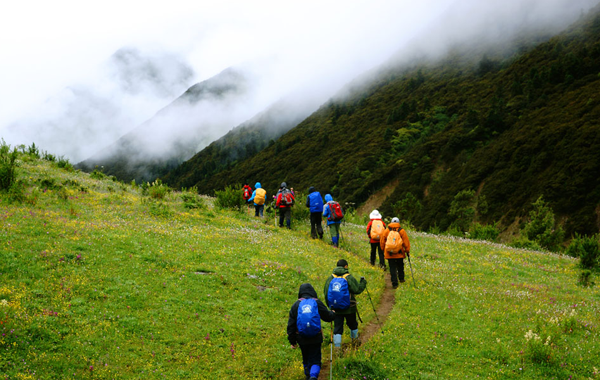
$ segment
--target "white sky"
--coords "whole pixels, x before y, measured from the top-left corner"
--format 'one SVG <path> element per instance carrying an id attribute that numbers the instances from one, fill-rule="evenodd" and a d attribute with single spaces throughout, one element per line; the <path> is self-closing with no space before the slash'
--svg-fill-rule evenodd
<path id="1" fill-rule="evenodd" d="M 319 83 L 324 91 L 333 93 L 353 78 L 382 63 L 446 12 L 454 2 L 478 4 L 480 8 L 487 8 L 482 4 L 512 4 L 533 3 L 558 7 L 574 2 L 592 3 L 598 0 L 507 0 L 503 1 L 487 0 L 321 0 L 290 1 L 272 0 L 173 0 L 169 1 L 137 0 L 106 0 L 97 2 L 64 0 L 20 0 L 4 1 L 0 10 L 0 137 L 7 139 L 6 126 L 34 117 L 44 118 L 51 99 L 68 86 L 83 85 L 89 88 L 100 88 L 106 85 L 106 67 L 109 57 L 121 47 L 133 47 L 153 51 L 162 51 L 179 56 L 196 72 L 189 85 L 208 78 L 231 66 L 251 63 L 263 77 L 263 88 L 257 92 L 265 98 L 256 105 L 264 105 L 309 82 Z M 143 99 L 143 97 L 132 102 L 129 130 L 145 120 L 173 99 Z M 13 133 L 6 142 L 31 144 Z M 110 132 L 117 137 L 128 131 L 121 126 Z"/>

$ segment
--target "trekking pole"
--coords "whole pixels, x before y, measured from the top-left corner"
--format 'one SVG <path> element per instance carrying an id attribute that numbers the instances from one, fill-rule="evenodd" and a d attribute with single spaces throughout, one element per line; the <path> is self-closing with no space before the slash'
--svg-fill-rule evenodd
<path id="1" fill-rule="evenodd" d="M 333 330 L 333 322 L 330 323 L 331 327 L 331 331 L 330 350 L 330 380 L 333 380 L 332 369 L 333 371 L 333 335 L 334 337 Z"/>
<path id="2" fill-rule="evenodd" d="M 410 259 L 410 258 L 409 254 L 407 254 L 409 265 L 411 270 L 411 274 L 413 279 L 413 286 L 417 287 L 416 286 L 416 284 L 414 279 L 414 275 L 411 262 Z"/>
<path id="3" fill-rule="evenodd" d="M 369 298 L 371 304 L 374 312 L 376 316 L 377 320 L 381 327 L 381 323 L 376 312 L 375 308 L 373 303 L 369 292 L 367 287 L 365 286 L 366 291 L 367 289 L 367 294 Z M 383 335 L 384 331 L 383 328 L 381 328 L 381 332 Z M 362 278 L 364 278 L 363 276 Z"/>

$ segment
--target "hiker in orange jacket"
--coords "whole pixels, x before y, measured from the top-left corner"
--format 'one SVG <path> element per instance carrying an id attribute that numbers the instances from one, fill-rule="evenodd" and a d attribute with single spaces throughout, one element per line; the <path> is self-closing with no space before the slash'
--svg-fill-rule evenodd
<path id="1" fill-rule="evenodd" d="M 400 225 L 398 217 L 394 217 L 388 227 L 383 233 L 380 240 L 380 245 L 384 252 L 384 256 L 388 261 L 391 277 L 392 285 L 395 290 L 398 286 L 398 281 L 401 283 L 405 282 L 404 265 L 404 257 L 410 257 L 410 243 L 405 230 Z"/>
<path id="2" fill-rule="evenodd" d="M 370 260 L 371 265 L 375 266 L 376 256 L 378 253 L 379 259 L 379 265 L 381 269 L 386 269 L 385 261 L 383 251 L 380 245 L 381 236 L 385 230 L 386 226 L 384 222 L 382 221 L 382 217 L 378 210 L 373 210 L 370 215 L 370 220 L 367 226 L 367 234 L 370 240 L 371 249 Z"/>

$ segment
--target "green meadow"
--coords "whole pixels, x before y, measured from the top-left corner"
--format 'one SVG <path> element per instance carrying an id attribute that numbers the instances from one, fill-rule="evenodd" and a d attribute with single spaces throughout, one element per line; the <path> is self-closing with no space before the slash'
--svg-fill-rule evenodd
<path id="1" fill-rule="evenodd" d="M 364 226 L 347 223 L 343 228 L 342 249 L 334 249 L 325 242 L 310 240 L 308 222 L 294 221 L 293 231 L 276 228 L 273 218 L 256 219 L 244 211 L 220 210 L 212 199 L 189 192 L 170 192 L 159 186 L 142 187 L 58 167 L 57 163 L 20 154 L 17 171 L 19 192 L 0 192 L 0 378 L 13 379 L 266 379 L 303 379 L 300 351 L 289 348 L 285 332 L 288 312 L 302 283 L 311 282 L 319 294 L 337 259 L 347 258 L 352 274 L 367 277 L 369 294 L 377 306 L 385 288 L 385 273 L 368 265 L 369 248 Z M 578 260 L 568 257 L 410 231 L 414 282 L 407 264 L 407 282 L 395 291 L 397 304 L 382 325 L 382 331 L 359 347 L 334 356 L 333 378 L 337 379 L 557 378 L 600 379 L 600 296 L 596 287 L 579 285 Z M 377 320 L 366 293 L 359 296 L 359 309 L 364 323 Z M 323 360 L 329 360 L 329 326 L 324 324 Z"/>

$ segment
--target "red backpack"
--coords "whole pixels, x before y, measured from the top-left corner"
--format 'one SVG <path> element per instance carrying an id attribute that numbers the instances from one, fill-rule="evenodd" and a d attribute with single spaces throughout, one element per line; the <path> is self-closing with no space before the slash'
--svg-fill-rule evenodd
<path id="1" fill-rule="evenodd" d="M 331 201 L 327 203 L 329 205 L 330 215 L 328 216 L 328 220 L 333 221 L 340 221 L 343 219 L 344 215 L 343 216 L 343 211 L 339 203 L 335 201 Z"/>
<path id="2" fill-rule="evenodd" d="M 282 192 L 281 202 L 280 203 L 285 206 L 292 206 L 294 203 L 294 198 L 292 193 L 291 190 L 290 190 L 286 188 Z"/>
<path id="3" fill-rule="evenodd" d="M 243 198 L 246 200 L 250 199 L 252 192 L 250 188 L 249 187 L 245 187 L 244 189 Z"/>

